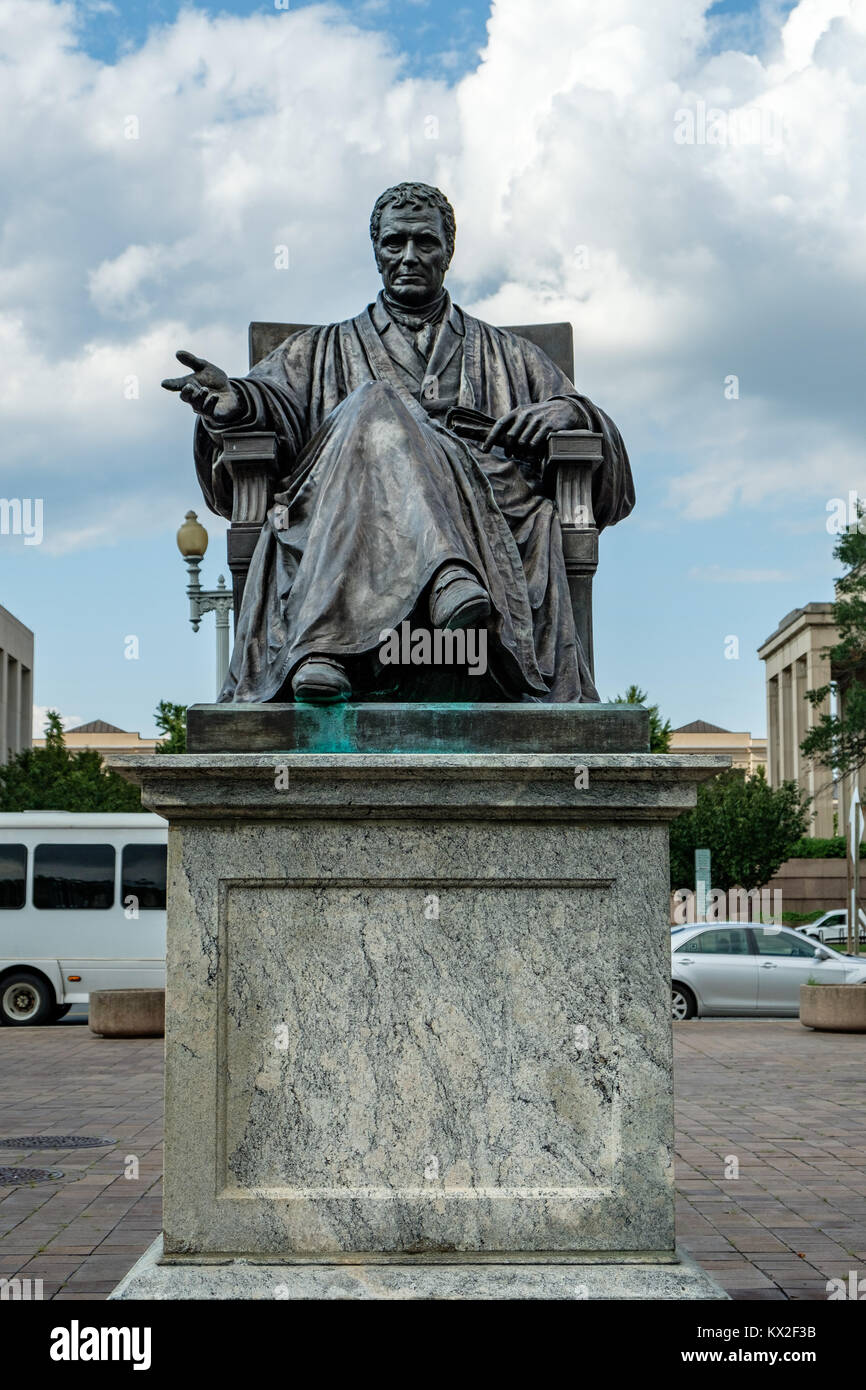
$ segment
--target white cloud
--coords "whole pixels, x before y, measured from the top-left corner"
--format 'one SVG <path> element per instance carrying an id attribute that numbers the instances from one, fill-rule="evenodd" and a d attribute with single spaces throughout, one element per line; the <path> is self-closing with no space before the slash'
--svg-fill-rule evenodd
<path id="1" fill-rule="evenodd" d="M 33 735 L 34 739 L 44 738 L 47 724 L 47 718 L 49 711 L 56 708 L 52 706 L 33 705 Z M 85 721 L 78 715 L 61 715 L 61 724 L 65 731 Z"/>
<path id="2" fill-rule="evenodd" d="M 111 66 L 91 59 L 78 48 L 75 6 L 42 0 L 6 0 L 0 12 L 0 44 L 5 60 L 0 119 L 16 136 L 0 148 L 0 174 L 7 192 L 0 280 L 0 362 L 7 415 L 7 491 L 45 491 L 47 549 L 115 544 L 127 527 L 162 528 L 196 496 L 190 457 L 191 414 L 158 389 L 178 346 L 191 347 L 236 372 L 243 371 L 248 318 L 325 321 L 356 312 L 378 288 L 365 228 L 372 200 L 385 185 L 410 176 L 440 183 L 457 206 L 459 239 L 451 284 L 462 303 L 500 323 L 566 318 L 575 324 L 578 381 L 623 424 L 640 480 L 644 454 L 662 457 L 671 513 L 694 522 L 758 506 L 770 517 L 784 516 L 794 496 L 824 500 L 862 482 L 861 426 L 857 416 L 866 207 L 861 138 L 866 113 L 866 1 L 803 0 L 777 28 L 765 52 L 710 50 L 706 0 L 608 0 L 495 1 L 482 63 L 456 85 L 408 77 L 387 36 L 354 27 L 339 8 L 323 6 L 237 17 L 187 9 Z M 729 113 L 759 112 L 758 129 L 783 135 L 756 143 L 676 144 L 676 112 L 701 104 Z M 725 401 L 722 383 L 731 372 L 740 378 L 740 400 Z M 276 246 L 289 246 L 290 271 L 275 269 Z"/>

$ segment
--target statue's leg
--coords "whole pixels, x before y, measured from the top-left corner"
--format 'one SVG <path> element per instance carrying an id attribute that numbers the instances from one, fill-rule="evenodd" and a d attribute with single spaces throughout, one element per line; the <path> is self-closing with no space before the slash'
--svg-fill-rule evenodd
<path id="1" fill-rule="evenodd" d="M 561 531 L 553 503 L 530 486 L 516 462 L 496 454 L 473 449 L 473 453 L 489 482 L 498 506 L 509 527 L 519 553 L 525 577 L 533 625 L 533 636 L 538 663 L 549 686 L 551 702 L 597 700 L 598 696 L 575 627 L 562 547 Z"/>

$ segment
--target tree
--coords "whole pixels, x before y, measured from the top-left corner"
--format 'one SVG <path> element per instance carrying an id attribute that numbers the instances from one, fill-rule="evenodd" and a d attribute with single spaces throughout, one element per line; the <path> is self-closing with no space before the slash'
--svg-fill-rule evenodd
<path id="1" fill-rule="evenodd" d="M 127 782 L 116 773 L 103 767 L 100 755 L 96 750 L 71 751 L 66 747 L 60 715 L 52 710 L 47 715 L 46 748 L 24 749 L 0 767 L 0 810 L 11 812 L 29 810 L 59 810 L 75 812 L 115 812 L 142 811 L 139 788 Z"/>
<path id="2" fill-rule="evenodd" d="M 187 706 L 161 700 L 155 712 L 154 718 L 158 729 L 168 737 L 159 743 L 158 751 L 163 754 L 177 754 L 186 752 L 186 716 Z"/>
<path id="3" fill-rule="evenodd" d="M 735 886 L 750 890 L 764 886 L 777 870 L 809 827 L 808 799 L 795 782 L 789 781 L 774 789 L 768 785 L 763 767 L 749 777 L 744 769 L 730 768 L 698 788 L 696 809 L 677 817 L 671 824 L 670 841 L 671 889 L 690 888 L 694 882 L 694 850 L 709 847 L 712 858 L 712 886 L 726 892 Z"/>
<path id="4" fill-rule="evenodd" d="M 857 523 L 840 534 L 832 555 L 847 567 L 848 572 L 837 582 L 833 616 L 841 639 L 830 651 L 834 676 L 829 684 L 806 692 L 806 698 L 814 705 L 821 705 L 832 693 L 836 698 L 837 714 L 822 713 L 801 744 L 801 753 L 843 776 L 858 771 L 866 761 L 866 607 L 866 505 L 857 502 Z"/>
<path id="5" fill-rule="evenodd" d="M 669 750 L 671 734 L 671 725 L 669 719 L 662 722 L 658 705 L 648 705 L 650 736 L 650 752 L 657 753 L 663 753 Z M 614 697 L 613 704 L 645 704 L 647 699 L 647 693 L 634 684 L 628 687 L 625 695 Z"/>

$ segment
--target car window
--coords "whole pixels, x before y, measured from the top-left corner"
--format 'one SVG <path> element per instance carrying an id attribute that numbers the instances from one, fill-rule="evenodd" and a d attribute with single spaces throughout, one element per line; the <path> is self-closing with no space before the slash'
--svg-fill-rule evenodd
<path id="1" fill-rule="evenodd" d="M 707 954 L 745 955 L 752 954 L 746 929 L 730 928 L 715 928 L 706 930 L 676 949 L 685 952 Z"/>
<path id="2" fill-rule="evenodd" d="M 814 958 L 815 943 L 798 937 L 787 931 L 770 931 L 760 928 L 755 928 L 759 955 L 793 958 Z"/>
<path id="3" fill-rule="evenodd" d="M 34 853 L 33 906 L 39 909 L 69 909 L 78 910 L 111 908 L 114 900 L 115 851 L 111 845 L 87 844 L 43 844 L 36 847 Z"/>
<path id="4" fill-rule="evenodd" d="M 3 844 L 0 848 L 0 909 L 19 909 L 24 906 L 25 898 L 27 851 L 25 845 Z"/>
<path id="5" fill-rule="evenodd" d="M 166 910 L 166 874 L 167 848 L 165 844 L 126 844 L 122 852 L 122 880 L 121 899 L 124 907 L 130 908 L 134 906 L 136 910 Z"/>

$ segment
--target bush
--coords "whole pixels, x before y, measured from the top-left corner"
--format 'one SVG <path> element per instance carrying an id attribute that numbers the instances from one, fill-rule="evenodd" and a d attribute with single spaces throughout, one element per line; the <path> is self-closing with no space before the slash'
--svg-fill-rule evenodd
<path id="1" fill-rule="evenodd" d="M 800 840 L 792 847 L 789 858 L 845 858 L 847 853 L 846 839 L 842 835 L 829 838 L 804 838 Z M 866 858 L 866 842 L 860 846 L 861 857 Z"/>
<path id="2" fill-rule="evenodd" d="M 694 883 L 694 851 L 698 848 L 710 848 L 712 887 L 728 892 L 732 887 L 759 888 L 766 884 L 800 841 L 808 824 L 808 800 L 793 781 L 774 789 L 769 786 L 762 768 L 749 778 L 743 769 L 731 768 L 698 787 L 696 808 L 676 818 L 671 824 L 670 839 L 671 888 L 675 890 Z"/>

